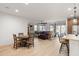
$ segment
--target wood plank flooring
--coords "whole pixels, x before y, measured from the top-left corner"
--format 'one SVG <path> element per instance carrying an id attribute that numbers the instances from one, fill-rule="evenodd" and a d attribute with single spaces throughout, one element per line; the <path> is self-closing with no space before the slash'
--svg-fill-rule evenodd
<path id="1" fill-rule="evenodd" d="M 60 54 L 59 53 L 60 44 L 58 38 L 53 38 L 50 40 L 43 40 L 35 38 L 34 41 L 35 45 L 33 49 L 33 47 L 29 48 L 25 47 L 21 47 L 17 49 L 14 49 L 12 45 L 8 45 L 4 46 L 0 45 L 0 56 L 66 56 L 66 50 L 65 46 L 62 50 L 64 51 Z"/>

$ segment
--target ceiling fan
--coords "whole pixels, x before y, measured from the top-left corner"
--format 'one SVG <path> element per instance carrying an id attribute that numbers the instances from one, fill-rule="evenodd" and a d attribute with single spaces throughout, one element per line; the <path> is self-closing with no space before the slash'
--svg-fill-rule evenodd
<path id="1" fill-rule="evenodd" d="M 41 20 L 42 21 L 38 24 L 46 24 L 48 23 Z"/>

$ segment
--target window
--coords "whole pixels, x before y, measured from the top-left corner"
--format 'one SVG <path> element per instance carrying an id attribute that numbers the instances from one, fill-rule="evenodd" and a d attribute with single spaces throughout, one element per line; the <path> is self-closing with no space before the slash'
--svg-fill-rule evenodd
<path id="1" fill-rule="evenodd" d="M 58 35 L 62 34 L 66 34 L 66 25 L 57 25 L 56 28 L 56 33 L 57 35 L 60 34 Z"/>
<path id="2" fill-rule="evenodd" d="M 39 29 L 41 32 L 42 30 L 42 26 L 40 24 Z"/>
<path id="3" fill-rule="evenodd" d="M 60 26 L 58 24 L 56 27 L 56 35 L 58 35 L 59 34 L 60 36 Z"/>
<path id="4" fill-rule="evenodd" d="M 61 33 L 66 33 L 66 25 L 61 25 Z"/>
<path id="5" fill-rule="evenodd" d="M 39 27 L 40 31 L 46 31 L 45 26 L 44 25 L 40 25 Z"/>
<path id="6" fill-rule="evenodd" d="M 50 31 L 54 31 L 54 28 L 51 24 L 50 27 Z"/>
<path id="7" fill-rule="evenodd" d="M 77 34 L 77 25 L 73 25 L 73 34 Z"/>
<path id="8" fill-rule="evenodd" d="M 37 25 L 34 25 L 34 31 L 37 31 Z"/>

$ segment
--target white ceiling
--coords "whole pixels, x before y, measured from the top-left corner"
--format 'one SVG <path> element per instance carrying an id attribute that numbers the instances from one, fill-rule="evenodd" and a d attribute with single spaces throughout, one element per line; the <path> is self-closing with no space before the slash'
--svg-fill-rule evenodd
<path id="1" fill-rule="evenodd" d="M 3 12 L 14 15 L 19 16 L 21 16 L 31 20 L 52 20 L 59 19 L 57 20 L 61 19 L 65 19 L 71 15 L 73 15 L 73 10 L 69 11 L 66 9 L 71 8 L 73 9 L 74 5 L 73 3 L 31 3 L 28 5 L 23 4 L 25 3 L 0 3 L 0 11 Z M 77 4 L 77 15 L 79 15 L 79 4 Z M 15 11 L 15 9 L 18 9 L 19 11 L 17 14 Z M 8 7 L 8 8 L 7 9 L 7 7 Z"/>

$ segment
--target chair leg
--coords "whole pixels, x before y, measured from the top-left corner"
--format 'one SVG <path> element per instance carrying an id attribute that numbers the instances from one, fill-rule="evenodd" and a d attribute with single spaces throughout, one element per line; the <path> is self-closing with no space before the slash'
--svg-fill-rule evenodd
<path id="1" fill-rule="evenodd" d="M 15 42 L 13 47 L 16 49 L 17 49 L 17 43 Z"/>
<path id="2" fill-rule="evenodd" d="M 69 44 L 66 44 L 68 55 L 69 57 Z"/>
<path id="3" fill-rule="evenodd" d="M 13 48 L 15 48 L 15 44 L 13 44 Z"/>
<path id="4" fill-rule="evenodd" d="M 14 43 L 13 48 L 16 48 L 17 50 L 17 46 L 16 43 Z"/>
<path id="5" fill-rule="evenodd" d="M 15 46 L 16 50 L 17 48 L 17 43 Z"/>
<path id="6" fill-rule="evenodd" d="M 34 41 L 33 43 L 33 49 L 34 47 Z"/>
<path id="7" fill-rule="evenodd" d="M 61 53 L 61 49 L 62 49 L 63 44 L 62 42 L 59 50 L 59 53 Z"/>
<path id="8" fill-rule="evenodd" d="M 28 43 L 27 45 L 28 49 L 30 46 Z"/>
<path id="9" fill-rule="evenodd" d="M 34 49 L 34 45 L 33 43 L 33 47 Z"/>

